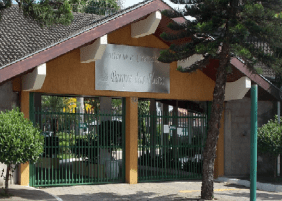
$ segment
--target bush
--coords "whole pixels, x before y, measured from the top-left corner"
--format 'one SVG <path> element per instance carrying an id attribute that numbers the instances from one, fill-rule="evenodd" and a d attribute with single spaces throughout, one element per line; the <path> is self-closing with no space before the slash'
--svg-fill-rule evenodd
<path id="1" fill-rule="evenodd" d="M 0 113 L 0 162 L 7 165 L 6 177 L 4 177 L 5 181 L 5 193 L 8 194 L 8 178 L 10 173 L 11 165 L 14 164 L 16 165 L 27 162 L 34 163 L 38 160 L 43 151 L 44 136 L 41 133 L 38 128 L 34 127 L 32 122 L 25 118 L 24 117 L 23 113 L 20 112 L 18 108 L 8 111 Z"/>
<path id="2" fill-rule="evenodd" d="M 276 115 L 274 120 L 269 120 L 267 124 L 264 124 L 262 127 L 258 128 L 258 136 L 257 140 L 258 144 L 258 152 L 262 154 L 267 154 L 274 158 L 274 162 L 280 153 L 282 153 L 282 129 L 281 125 L 278 125 L 278 119 L 277 115 Z M 276 163 L 275 161 L 274 168 L 274 177 L 276 177 Z"/>
<path id="3" fill-rule="evenodd" d="M 269 120 L 268 123 L 263 125 L 262 127 L 258 128 L 258 152 L 264 154 L 269 154 L 273 156 L 273 157 L 277 157 L 281 152 L 282 154 L 282 129 L 281 125 L 278 125 L 278 120 L 277 115 L 274 120 Z"/>

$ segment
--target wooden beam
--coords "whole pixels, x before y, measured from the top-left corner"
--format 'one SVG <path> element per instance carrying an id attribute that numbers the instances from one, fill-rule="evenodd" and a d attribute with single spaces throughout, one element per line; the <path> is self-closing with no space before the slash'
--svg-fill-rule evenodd
<path id="1" fill-rule="evenodd" d="M 44 63 L 35 68 L 32 72 L 27 74 L 23 76 L 22 83 L 22 90 L 24 91 L 28 91 L 41 89 L 42 86 L 45 80 L 46 74 L 46 63 Z"/>
<path id="2" fill-rule="evenodd" d="M 186 59 L 177 61 L 177 66 L 182 66 L 185 70 L 185 68 L 189 67 L 196 62 L 203 60 L 204 58 L 202 54 L 195 54 L 191 56 Z"/>
<path id="3" fill-rule="evenodd" d="M 225 94 L 225 101 L 227 101 L 241 99 L 244 97 L 251 87 L 251 81 L 248 77 L 244 76 L 245 77 L 242 77 L 238 80 L 234 82 L 228 82 L 226 83 Z"/>
<path id="4" fill-rule="evenodd" d="M 156 30 L 161 20 L 161 16 L 162 18 L 160 11 L 156 11 L 151 14 L 145 19 L 132 24 L 131 25 L 131 37 L 133 38 L 137 38 L 142 37 L 153 34 Z"/>
<path id="5" fill-rule="evenodd" d="M 80 48 L 80 59 L 81 63 L 88 63 L 93 62 L 102 58 L 103 55 L 107 45 L 108 44 L 107 39 L 107 35 L 105 35 L 97 39 L 94 43 L 84 47 Z"/>

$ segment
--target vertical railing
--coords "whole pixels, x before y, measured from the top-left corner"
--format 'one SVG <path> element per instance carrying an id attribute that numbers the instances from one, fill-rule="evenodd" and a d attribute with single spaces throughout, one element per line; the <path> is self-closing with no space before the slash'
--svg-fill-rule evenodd
<path id="1" fill-rule="evenodd" d="M 80 113 L 76 112 L 72 113 L 60 109 L 56 110 L 34 110 L 32 106 L 30 116 L 34 123 L 38 121 L 45 137 L 44 144 L 44 152 L 38 162 L 30 168 L 30 186 L 37 186 L 68 185 L 97 183 L 120 182 L 124 182 L 124 154 L 125 140 L 124 142 L 125 119 L 123 114 L 110 113 L 106 114 Z M 101 150 L 106 154 L 107 158 L 101 164 Z M 83 115 L 84 121 L 84 125 L 79 125 L 79 118 Z M 106 118 L 109 121 L 101 121 Z"/>
<path id="2" fill-rule="evenodd" d="M 182 113 L 174 115 L 170 113 L 166 114 L 162 113 L 154 114 L 139 114 L 138 125 L 139 125 L 138 144 L 138 178 L 140 182 L 144 181 L 165 180 L 194 179 L 200 179 L 202 174 L 202 154 L 207 131 L 207 115 L 202 113 L 189 111 L 186 113 Z M 154 145 L 149 144 L 153 142 L 150 138 L 156 138 Z M 152 122 L 155 122 L 156 129 L 152 129 Z M 162 124 L 161 122 L 166 122 L 166 124 Z"/>

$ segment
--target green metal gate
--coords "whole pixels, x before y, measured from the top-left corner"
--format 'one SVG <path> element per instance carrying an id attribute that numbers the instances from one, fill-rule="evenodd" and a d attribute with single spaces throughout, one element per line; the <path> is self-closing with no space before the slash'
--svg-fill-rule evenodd
<path id="1" fill-rule="evenodd" d="M 187 111 L 189 113 L 176 115 L 168 114 L 139 114 L 138 151 L 138 182 L 149 181 L 172 180 L 191 179 L 201 179 L 202 175 L 202 154 L 206 138 L 207 130 L 207 115 L 200 113 Z"/>
<path id="2" fill-rule="evenodd" d="M 63 109 L 54 111 L 42 110 L 36 110 L 31 107 L 30 119 L 42 129 L 45 138 L 44 143 L 44 152 L 37 163 L 30 165 L 30 186 L 49 186 L 86 184 L 103 183 L 124 182 L 125 150 L 124 124 L 125 120 L 123 114 L 110 114 L 76 113 L 65 112 Z"/>

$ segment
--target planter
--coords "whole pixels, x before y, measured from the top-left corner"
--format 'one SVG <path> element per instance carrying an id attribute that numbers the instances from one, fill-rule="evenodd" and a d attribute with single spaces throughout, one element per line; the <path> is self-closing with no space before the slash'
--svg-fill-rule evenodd
<path id="1" fill-rule="evenodd" d="M 55 158 L 40 158 L 36 164 L 35 163 L 35 167 L 41 168 L 45 168 L 49 169 L 53 168 L 55 169 L 59 169 L 59 159 Z"/>
<path id="2" fill-rule="evenodd" d="M 98 164 L 90 164 L 80 161 L 76 161 L 74 162 L 73 163 L 73 172 L 74 174 L 78 174 L 84 176 L 96 178 L 105 178 L 105 170 L 104 165 Z M 98 171 L 98 166 L 99 168 L 99 174 Z"/>

